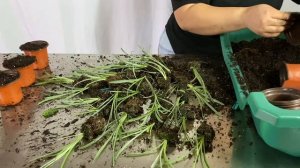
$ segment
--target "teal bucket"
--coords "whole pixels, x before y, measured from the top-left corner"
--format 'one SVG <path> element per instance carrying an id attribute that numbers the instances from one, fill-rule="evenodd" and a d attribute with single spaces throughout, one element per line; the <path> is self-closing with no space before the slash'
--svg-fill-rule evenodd
<path id="1" fill-rule="evenodd" d="M 291 110 L 280 108 L 271 104 L 265 96 L 263 92 L 250 92 L 247 88 L 247 84 L 244 79 L 241 71 L 237 63 L 232 56 L 233 54 L 231 44 L 232 42 L 249 41 L 260 38 L 262 38 L 247 29 L 243 30 L 224 34 L 220 38 L 224 60 L 231 78 L 235 93 L 237 101 L 238 108 L 242 110 L 247 106 L 249 106 L 251 111 L 254 122 L 258 133 L 264 141 L 265 143 L 274 148 L 293 156 L 300 157 L 300 110 Z M 284 38 L 282 35 L 280 38 Z"/>

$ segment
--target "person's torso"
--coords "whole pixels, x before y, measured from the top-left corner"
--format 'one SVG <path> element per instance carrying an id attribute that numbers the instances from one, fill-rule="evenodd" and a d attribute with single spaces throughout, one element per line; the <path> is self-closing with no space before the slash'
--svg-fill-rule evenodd
<path id="1" fill-rule="evenodd" d="M 217 55 L 221 55 L 221 49 L 220 40 L 218 35 L 212 36 L 207 36 L 199 35 L 182 30 L 177 23 L 174 14 L 172 14 L 166 26 L 166 31 L 171 44 L 173 49 L 176 54 L 192 54 Z M 281 7 L 283 0 L 172 0 L 173 8 L 175 8 L 188 3 L 205 3 L 213 6 L 226 7 L 244 7 L 251 6 L 259 4 L 268 4 L 278 9 Z"/>

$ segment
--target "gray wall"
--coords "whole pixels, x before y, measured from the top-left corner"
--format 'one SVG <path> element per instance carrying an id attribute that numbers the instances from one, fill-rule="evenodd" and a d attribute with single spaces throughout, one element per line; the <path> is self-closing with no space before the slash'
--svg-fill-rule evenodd
<path id="1" fill-rule="evenodd" d="M 283 5 L 281 9 L 283 11 L 296 12 L 300 12 L 300 6 L 290 0 L 284 0 Z"/>

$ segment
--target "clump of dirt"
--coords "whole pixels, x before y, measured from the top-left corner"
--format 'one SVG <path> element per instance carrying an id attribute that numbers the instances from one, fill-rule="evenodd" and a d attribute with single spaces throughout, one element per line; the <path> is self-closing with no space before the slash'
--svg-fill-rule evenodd
<path id="1" fill-rule="evenodd" d="M 175 128 L 169 128 L 165 126 L 164 126 L 162 127 L 160 128 L 162 129 L 157 129 L 156 131 L 156 135 L 162 140 L 167 140 L 169 145 L 169 146 L 174 147 L 178 144 L 179 144 L 179 134 L 178 136 L 179 129 Z"/>
<path id="2" fill-rule="evenodd" d="M 106 120 L 101 116 L 93 116 L 88 119 L 87 120 L 82 126 L 81 131 L 84 135 L 84 138 L 89 141 L 95 138 L 102 133 L 104 128 L 106 124 Z"/>
<path id="3" fill-rule="evenodd" d="M 213 140 L 215 137 L 215 132 L 213 128 L 205 122 L 204 122 L 198 127 L 197 131 L 198 137 L 200 136 L 204 136 L 205 146 L 205 151 L 208 152 L 212 152 L 213 148 L 212 144 Z"/>
<path id="4" fill-rule="evenodd" d="M 277 38 L 261 38 L 248 42 L 244 41 L 237 43 L 232 43 L 233 53 L 233 57 L 237 62 L 243 74 L 246 83 L 251 91 L 260 91 L 269 88 L 280 87 L 279 70 L 283 63 L 287 63 L 300 64 L 300 47 L 294 46 L 289 44 L 286 40 Z"/>
<path id="5" fill-rule="evenodd" d="M 120 110 L 125 112 L 134 117 L 135 117 L 143 113 L 143 109 L 142 107 L 144 103 L 144 99 L 142 98 L 136 97 L 135 97 L 128 99 L 120 108 Z"/>
<path id="6" fill-rule="evenodd" d="M 90 86 L 85 92 L 86 93 L 92 97 L 99 97 L 103 99 L 103 100 L 108 99 L 111 95 L 109 91 L 108 85 L 107 81 L 100 81 Z"/>
<path id="7" fill-rule="evenodd" d="M 151 87 L 149 85 L 147 81 L 143 80 L 140 85 L 139 88 L 141 93 L 144 97 L 148 97 L 152 95 Z"/>
<path id="8" fill-rule="evenodd" d="M 201 110 L 199 109 L 200 108 L 193 105 L 187 104 L 185 104 L 180 107 L 180 111 L 186 116 L 188 120 L 192 120 L 201 118 L 202 114 Z"/>
<path id="9" fill-rule="evenodd" d="M 15 69 L 25 67 L 32 64 L 36 61 L 36 58 L 33 56 L 27 56 L 19 55 L 10 59 L 5 59 L 3 62 L 3 67 L 7 68 L 8 69 Z"/>
<path id="10" fill-rule="evenodd" d="M 158 76 L 160 77 L 156 77 L 157 81 L 156 82 L 157 88 L 161 90 L 166 90 L 170 88 L 171 83 L 171 79 L 170 78 L 164 79 L 165 78 Z"/>
<path id="11" fill-rule="evenodd" d="M 188 75 L 187 77 L 185 72 L 187 71 L 172 71 L 172 75 L 171 79 L 172 83 L 174 83 L 178 88 L 183 89 L 187 89 L 187 85 L 189 84 L 191 77 L 189 80 Z"/>
<path id="12" fill-rule="evenodd" d="M 7 70 L 5 71 L 0 71 L 0 87 L 3 86 L 4 86 L 14 81 L 20 77 L 18 76 L 20 76 L 18 72 L 13 70 Z"/>

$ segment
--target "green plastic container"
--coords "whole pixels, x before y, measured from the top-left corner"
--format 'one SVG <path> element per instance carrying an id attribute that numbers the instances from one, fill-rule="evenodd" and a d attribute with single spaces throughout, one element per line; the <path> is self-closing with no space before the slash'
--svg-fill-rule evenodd
<path id="1" fill-rule="evenodd" d="M 263 140 L 270 146 L 281 151 L 294 156 L 300 157 L 300 110 L 289 110 L 280 108 L 275 106 L 268 102 L 268 101 L 262 92 L 250 92 L 247 89 L 247 84 L 244 82 L 243 75 L 236 61 L 232 57 L 232 53 L 233 53 L 231 45 L 232 42 L 246 41 L 250 41 L 261 37 L 255 34 L 247 29 L 244 30 L 228 33 L 221 36 L 221 41 L 223 56 L 232 81 L 235 93 L 237 100 L 237 104 L 238 108 L 242 110 L 248 105 L 250 108 L 254 121 L 257 131 Z"/>

